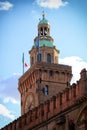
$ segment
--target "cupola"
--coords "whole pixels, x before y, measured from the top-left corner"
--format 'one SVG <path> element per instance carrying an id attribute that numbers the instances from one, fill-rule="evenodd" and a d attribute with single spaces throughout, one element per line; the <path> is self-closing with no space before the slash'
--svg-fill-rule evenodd
<path id="1" fill-rule="evenodd" d="M 34 39 L 34 44 L 32 48 L 29 53 L 30 53 L 30 61 L 31 65 L 34 64 L 39 61 L 40 62 L 47 62 L 54 63 L 58 63 L 58 56 L 59 52 L 54 45 L 54 40 L 50 35 L 50 25 L 48 21 L 45 17 L 45 16 L 44 12 L 42 15 L 42 19 L 40 19 L 37 27 L 38 29 L 38 33 L 36 37 Z M 38 43 L 38 48 L 39 48 L 37 52 L 37 41 Z"/>

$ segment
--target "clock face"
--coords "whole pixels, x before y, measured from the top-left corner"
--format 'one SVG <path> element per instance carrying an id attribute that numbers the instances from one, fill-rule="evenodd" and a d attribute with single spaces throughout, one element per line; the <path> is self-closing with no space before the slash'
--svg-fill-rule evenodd
<path id="1" fill-rule="evenodd" d="M 34 97 L 32 93 L 30 93 L 27 97 L 25 103 L 25 113 L 34 108 Z"/>

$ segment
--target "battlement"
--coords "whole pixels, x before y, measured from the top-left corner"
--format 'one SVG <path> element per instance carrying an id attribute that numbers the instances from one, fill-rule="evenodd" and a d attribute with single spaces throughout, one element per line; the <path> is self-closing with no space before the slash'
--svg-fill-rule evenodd
<path id="1" fill-rule="evenodd" d="M 87 98 L 87 73 L 86 69 L 83 69 L 80 74 L 81 75 L 80 80 L 75 84 L 74 82 L 73 84 L 69 86 L 61 92 L 60 92 L 52 97 L 51 99 L 46 101 L 28 112 L 20 117 L 16 120 L 14 120 L 14 121 L 3 128 L 0 130 L 22 130 L 26 129 L 25 130 L 34 128 L 36 126 L 41 125 L 41 123 L 45 123 L 48 119 L 49 120 L 60 113 L 64 111 L 65 111 L 72 106 L 74 106 L 86 100 Z"/>

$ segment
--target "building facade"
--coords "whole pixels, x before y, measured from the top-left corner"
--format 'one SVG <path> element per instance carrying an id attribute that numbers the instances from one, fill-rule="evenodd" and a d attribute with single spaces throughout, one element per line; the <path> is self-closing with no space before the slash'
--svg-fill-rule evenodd
<path id="1" fill-rule="evenodd" d="M 80 78 L 75 85 L 75 83 L 74 82 L 71 86 L 70 83 L 72 76 L 72 67 L 67 65 L 63 65 L 59 64 L 59 60 L 58 55 L 59 55 L 59 51 L 54 44 L 54 40 L 50 35 L 50 25 L 48 21 L 45 17 L 45 15 L 43 12 L 42 19 L 39 21 L 38 26 L 38 34 L 35 38 L 34 40 L 34 44 L 32 48 L 29 52 L 30 56 L 30 68 L 19 78 L 18 89 L 20 93 L 21 97 L 21 116 L 16 120 L 9 124 L 0 130 L 87 130 L 87 73 L 86 69 L 83 69 L 80 74 Z"/>

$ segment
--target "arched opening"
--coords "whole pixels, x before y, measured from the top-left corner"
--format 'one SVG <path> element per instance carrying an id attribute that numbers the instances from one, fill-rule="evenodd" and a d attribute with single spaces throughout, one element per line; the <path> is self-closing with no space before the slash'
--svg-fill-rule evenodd
<path id="1" fill-rule="evenodd" d="M 87 105 L 81 112 L 79 116 L 78 115 L 77 125 L 77 129 L 80 130 L 86 130 L 87 128 Z"/>
<path id="2" fill-rule="evenodd" d="M 47 54 L 47 63 L 51 63 L 51 55 L 49 54 Z"/>
<path id="3" fill-rule="evenodd" d="M 41 26 L 40 30 L 40 34 L 42 37 L 43 33 L 43 28 Z"/>
<path id="4" fill-rule="evenodd" d="M 46 95 L 50 94 L 49 93 L 49 89 L 47 84 L 44 89 L 45 96 Z"/>
<path id="5" fill-rule="evenodd" d="M 45 27 L 44 30 L 44 34 L 46 37 L 47 33 L 47 27 Z"/>
<path id="6" fill-rule="evenodd" d="M 37 56 L 37 61 L 40 62 L 42 61 L 42 56 L 43 55 L 39 54 Z"/>

